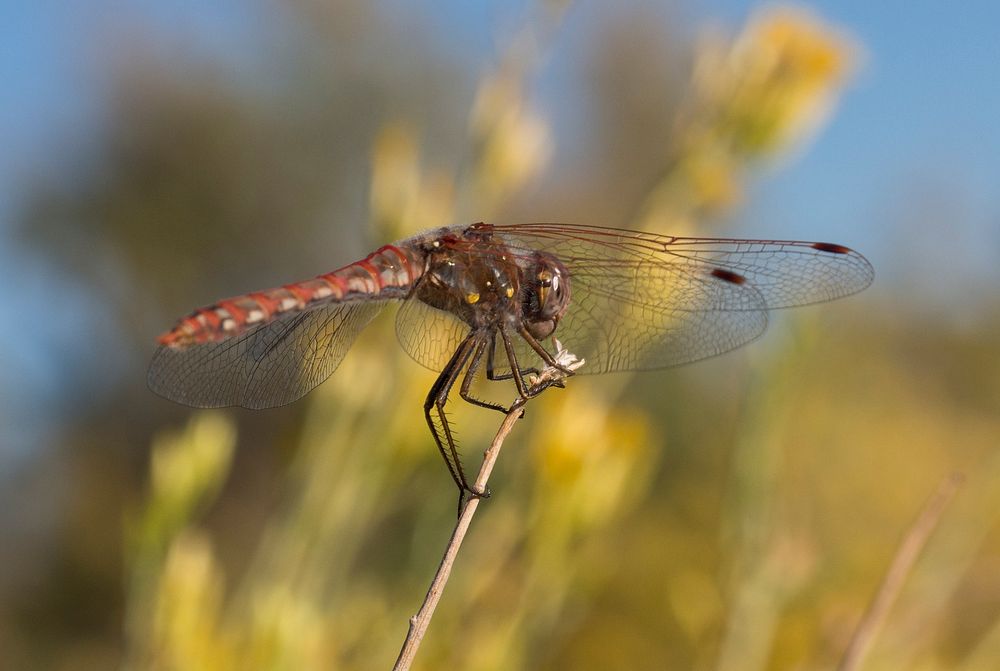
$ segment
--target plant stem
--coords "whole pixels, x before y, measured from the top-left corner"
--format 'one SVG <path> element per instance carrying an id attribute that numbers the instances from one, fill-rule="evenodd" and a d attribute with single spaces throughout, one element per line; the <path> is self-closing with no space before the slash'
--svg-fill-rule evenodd
<path id="1" fill-rule="evenodd" d="M 837 671 L 855 671 L 859 669 L 876 635 L 881 628 L 907 577 L 934 529 L 937 525 L 944 510 L 953 497 L 964 478 L 963 474 L 953 473 L 944 479 L 911 526 L 902 541 L 876 595 L 855 631 Z"/>
<path id="2" fill-rule="evenodd" d="M 408 632 L 393 669 L 395 671 L 405 671 L 409 669 L 425 634 L 449 577 L 453 564 L 479 504 L 481 498 L 471 498 L 465 504 L 459 516 L 443 557 L 419 611 L 410 618 Z M 514 403 L 488 449 L 486 450 L 480 471 L 475 482 L 476 491 L 484 491 L 504 441 L 521 415 L 525 399 L 518 399 Z"/>

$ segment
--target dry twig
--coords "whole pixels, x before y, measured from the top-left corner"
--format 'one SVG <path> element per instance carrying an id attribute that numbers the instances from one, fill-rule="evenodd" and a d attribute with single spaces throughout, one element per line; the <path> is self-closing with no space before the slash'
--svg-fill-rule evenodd
<path id="1" fill-rule="evenodd" d="M 408 633 L 392 671 L 407 671 L 412 663 L 449 577 L 453 564 L 479 504 L 480 498 L 475 497 L 468 500 L 462 509 L 442 560 L 420 609 L 410 620 Z M 487 484 L 503 443 L 517 421 L 523 414 L 523 407 L 528 399 L 518 398 L 513 404 L 490 446 L 485 452 L 481 468 L 474 485 L 475 491 L 487 492 Z M 556 353 L 555 360 L 558 366 L 548 366 L 530 380 L 533 386 L 550 385 L 561 386 L 562 379 L 585 364 L 585 360 L 578 358 L 566 349 L 559 341 L 555 340 Z"/>
<path id="2" fill-rule="evenodd" d="M 855 671 L 859 669 L 876 635 L 881 628 L 887 616 L 915 562 L 936 526 L 944 510 L 953 497 L 964 478 L 961 473 L 954 473 L 944 479 L 912 525 L 903 539 L 876 595 L 855 631 L 837 671 Z"/>
<path id="3" fill-rule="evenodd" d="M 419 611 L 410 618 L 409 627 L 407 635 L 393 669 L 395 671 L 407 671 L 410 667 L 433 615 L 434 611 L 450 575 L 453 564 L 479 504 L 480 498 L 471 498 L 465 504 L 458 519 L 445 553 Z M 484 456 L 483 462 L 475 484 L 476 491 L 484 491 L 503 443 L 507 436 L 522 413 L 524 399 L 518 399 L 513 405 Z"/>

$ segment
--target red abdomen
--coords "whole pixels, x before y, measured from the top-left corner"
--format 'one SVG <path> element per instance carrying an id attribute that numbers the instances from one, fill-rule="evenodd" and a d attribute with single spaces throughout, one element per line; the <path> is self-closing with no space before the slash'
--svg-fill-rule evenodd
<path id="1" fill-rule="evenodd" d="M 385 245 L 360 261 L 309 280 L 226 299 L 199 309 L 179 321 L 172 330 L 158 337 L 159 344 L 179 349 L 198 344 L 220 341 L 241 334 L 251 327 L 270 321 L 279 315 L 304 310 L 311 306 L 323 303 L 385 298 L 403 298 L 424 270 L 424 254 L 417 247 Z"/>

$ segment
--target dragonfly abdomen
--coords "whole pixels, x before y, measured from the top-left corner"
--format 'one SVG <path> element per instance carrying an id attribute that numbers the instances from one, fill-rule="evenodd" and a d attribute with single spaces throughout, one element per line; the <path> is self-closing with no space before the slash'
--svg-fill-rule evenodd
<path id="1" fill-rule="evenodd" d="M 240 334 L 250 328 L 290 312 L 299 312 L 315 304 L 355 300 L 365 297 L 403 298 L 424 270 L 423 252 L 416 248 L 386 245 L 359 261 L 331 272 L 300 282 L 226 299 L 196 310 L 179 321 L 173 329 L 157 338 L 160 344 L 180 349 L 193 345 L 221 341 Z"/>

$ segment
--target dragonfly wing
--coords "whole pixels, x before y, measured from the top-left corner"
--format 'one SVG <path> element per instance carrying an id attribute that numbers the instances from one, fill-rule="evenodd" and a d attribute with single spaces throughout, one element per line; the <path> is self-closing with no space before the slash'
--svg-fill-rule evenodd
<path id="1" fill-rule="evenodd" d="M 622 283 L 624 267 L 593 264 L 576 272 L 571 268 L 571 304 L 555 334 L 573 354 L 588 361 L 579 371 L 589 373 L 664 368 L 718 355 L 752 341 L 763 333 L 767 325 L 767 306 L 761 293 L 753 285 L 729 282 L 710 275 L 695 277 L 674 272 L 668 265 L 632 263 L 627 272 L 632 283 Z"/>
<path id="2" fill-rule="evenodd" d="M 732 350 L 758 337 L 767 326 L 767 310 L 830 300 L 859 291 L 871 283 L 874 271 L 862 255 L 841 246 L 823 243 L 673 237 L 613 229 L 562 225 L 530 224 L 496 227 L 499 234 L 517 249 L 547 251 L 561 260 L 570 271 L 571 303 L 555 334 L 572 353 L 588 360 L 579 372 L 590 373 L 661 368 L 690 362 Z"/>
<path id="3" fill-rule="evenodd" d="M 462 342 L 468 335 L 470 327 L 452 314 L 432 307 L 414 297 L 405 301 L 397 314 L 396 321 L 397 338 L 408 355 L 421 365 L 435 372 L 440 372 L 446 365 Z"/>
<path id="4" fill-rule="evenodd" d="M 364 301 L 328 303 L 301 311 L 282 314 L 273 320 L 227 340 L 195 345 L 179 349 L 163 345 L 157 350 L 150 365 L 147 379 L 149 387 L 158 394 L 176 402 L 196 407 L 215 407 L 238 406 L 257 409 L 280 406 L 298 399 L 329 377 L 340 364 L 357 335 L 374 317 L 387 301 Z"/>

